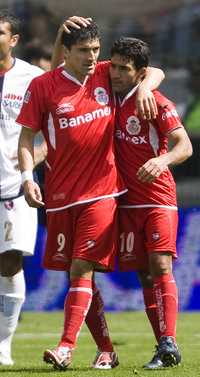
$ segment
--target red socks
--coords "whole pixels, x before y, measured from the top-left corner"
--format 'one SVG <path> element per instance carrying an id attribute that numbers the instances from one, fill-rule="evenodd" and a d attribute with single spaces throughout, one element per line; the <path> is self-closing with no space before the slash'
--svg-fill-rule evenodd
<path id="1" fill-rule="evenodd" d="M 93 293 L 92 302 L 86 317 L 85 321 L 95 341 L 99 350 L 103 352 L 112 352 L 113 348 L 109 334 L 107 325 L 104 313 L 104 304 L 99 290 L 96 286 L 94 280 L 93 283 Z"/>
<path id="2" fill-rule="evenodd" d="M 75 347 L 76 341 L 90 306 L 92 298 L 92 281 L 87 279 L 82 278 L 78 278 L 71 281 L 71 284 L 67 295 L 65 300 L 64 311 L 64 329 L 62 337 L 59 346 L 66 347 L 73 349 Z"/>
<path id="3" fill-rule="evenodd" d="M 145 310 L 151 325 L 157 342 L 159 342 L 160 336 L 159 322 L 158 320 L 157 309 L 154 294 L 153 288 L 147 288 L 143 287 L 143 293 L 145 306 Z"/>
<path id="4" fill-rule="evenodd" d="M 178 297 L 176 283 L 172 274 L 165 274 L 160 276 L 153 279 L 154 283 L 153 291 L 154 291 L 156 306 L 157 304 L 157 312 L 159 324 L 160 333 L 160 337 L 163 336 L 171 336 L 176 338 L 176 325 L 178 306 Z"/>

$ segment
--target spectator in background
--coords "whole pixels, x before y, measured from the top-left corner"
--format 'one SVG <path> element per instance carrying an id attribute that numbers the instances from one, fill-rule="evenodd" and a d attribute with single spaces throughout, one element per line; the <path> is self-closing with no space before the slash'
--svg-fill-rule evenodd
<path id="1" fill-rule="evenodd" d="M 41 44 L 47 44 L 47 45 L 51 44 L 54 40 L 57 29 L 57 20 L 53 13 L 51 12 L 45 4 L 38 5 L 33 2 L 29 2 L 27 6 L 25 1 L 24 6 L 24 17 L 23 28 L 23 41 L 28 42 L 38 43 L 39 40 Z"/>
<path id="2" fill-rule="evenodd" d="M 49 71 L 51 68 L 51 64 L 52 46 L 43 45 L 35 40 L 30 42 L 25 45 L 23 55 L 24 53 L 24 59 L 31 64 L 35 65 L 41 68 L 45 71 Z"/>

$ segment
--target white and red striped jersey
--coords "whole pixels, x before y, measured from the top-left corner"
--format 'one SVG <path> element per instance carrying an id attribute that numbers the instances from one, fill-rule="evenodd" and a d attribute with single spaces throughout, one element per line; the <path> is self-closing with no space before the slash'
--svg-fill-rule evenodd
<path id="1" fill-rule="evenodd" d="M 132 88 L 134 89 L 126 96 L 122 102 L 118 101 L 115 136 L 117 159 L 119 170 L 129 191 L 121 198 L 121 205 L 145 207 L 164 206 L 176 207 L 176 191 L 174 179 L 169 169 L 167 169 L 152 183 L 144 183 L 139 181 L 136 175 L 137 171 L 145 162 L 154 157 L 168 152 L 168 134 L 175 129 L 183 126 L 173 103 L 165 97 L 159 91 L 154 91 L 154 94 L 158 109 L 158 115 L 156 119 L 151 121 L 143 120 L 136 114 L 135 97 L 136 88 Z"/>
<path id="2" fill-rule="evenodd" d="M 110 87 L 107 62 L 102 62 L 97 64 L 94 74 L 87 77 L 83 83 L 79 82 L 76 78 L 68 74 L 64 68 L 60 67 L 33 80 L 26 94 L 22 110 L 17 120 L 20 124 L 32 128 L 35 132 L 42 130 L 48 146 L 48 152 L 45 177 L 45 202 L 48 211 L 62 209 L 103 198 L 117 196 L 124 191 L 124 186 L 116 168 L 114 152 L 114 135 L 115 105 Z"/>
<path id="3" fill-rule="evenodd" d="M 17 196 L 19 193 L 21 185 L 21 174 L 18 167 L 18 162 L 17 153 L 19 136 L 21 129 L 17 123 L 16 125 L 16 119 L 20 111 L 23 102 L 23 98 L 28 86 L 33 78 L 44 73 L 41 69 L 26 62 L 19 59 L 15 59 L 12 68 L 5 72 L 0 73 L 0 200 Z"/>

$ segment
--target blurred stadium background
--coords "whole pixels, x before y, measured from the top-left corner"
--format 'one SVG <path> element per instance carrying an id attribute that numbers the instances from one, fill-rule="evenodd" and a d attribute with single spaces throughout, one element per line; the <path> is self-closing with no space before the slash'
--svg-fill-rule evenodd
<path id="1" fill-rule="evenodd" d="M 177 105 L 178 111 L 182 118 L 192 140 L 194 151 L 194 155 L 184 164 L 174 169 L 177 185 L 178 201 L 180 209 L 180 222 L 178 238 L 178 252 L 180 257 L 175 266 L 175 273 L 180 291 L 180 310 L 200 310 L 200 164 L 199 160 L 200 130 L 200 50 L 199 46 L 200 34 L 200 0 L 172 0 L 168 1 L 156 0 L 149 1 L 141 0 L 101 0 L 101 3 L 97 0 L 76 0 L 69 2 L 62 0 L 33 0 L 1 0 L 0 9 L 8 8 L 23 20 L 23 33 L 21 43 L 17 51 L 17 56 L 26 59 L 34 58 L 37 49 L 41 46 L 46 50 L 47 55 L 51 53 L 58 25 L 67 17 L 71 15 L 91 16 L 96 19 L 102 30 L 102 47 L 101 58 L 109 57 L 109 47 L 114 39 L 122 35 L 139 37 L 150 43 L 152 54 L 151 64 L 160 67 L 165 71 L 166 79 L 161 88 L 162 92 L 170 97 Z M 25 269 L 27 284 L 27 299 L 23 310 L 57 310 L 63 308 L 63 301 L 66 291 L 66 274 L 64 273 L 43 270 L 40 265 L 45 242 L 46 232 L 43 212 L 39 212 L 39 223 L 37 244 L 34 258 L 25 258 Z M 143 306 L 142 295 L 138 281 L 134 273 L 122 274 L 116 272 L 102 276 L 98 275 L 97 280 L 101 288 L 105 300 L 106 310 L 141 310 Z"/>

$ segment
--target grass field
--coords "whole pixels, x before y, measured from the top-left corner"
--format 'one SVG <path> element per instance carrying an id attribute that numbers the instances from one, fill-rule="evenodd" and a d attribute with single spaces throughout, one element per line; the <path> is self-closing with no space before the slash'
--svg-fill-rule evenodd
<path id="1" fill-rule="evenodd" d="M 186 127 L 189 133 L 195 134 L 199 135 L 199 126 L 200 108 L 200 100 L 198 99 L 192 106 L 192 107 L 185 121 Z"/>
<path id="2" fill-rule="evenodd" d="M 63 320 L 62 313 L 32 313 L 24 312 L 22 321 L 20 323 L 14 339 L 13 348 L 13 357 L 15 361 L 15 365 L 11 367 L 6 367 L 0 366 L 0 377 L 19 377 L 54 376 L 95 377 L 108 376 L 125 377 L 134 376 L 138 377 L 155 376 L 169 377 L 173 376 L 180 377 L 200 377 L 200 313 L 184 313 L 179 316 L 178 331 L 178 342 L 180 346 L 183 358 L 182 364 L 175 368 L 168 368 L 158 371 L 144 371 L 141 366 L 151 358 L 155 342 L 152 336 L 150 328 L 144 313 L 136 312 L 106 314 L 107 316 L 113 341 L 120 358 L 120 365 L 115 369 L 106 371 L 90 369 L 90 364 L 96 354 L 95 346 L 86 328 L 83 327 L 78 344 L 78 348 L 74 353 L 73 362 L 68 370 L 64 372 L 60 371 L 56 371 L 49 365 L 42 362 L 42 355 L 44 350 L 55 346 L 59 338 Z"/>

